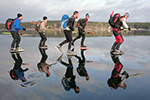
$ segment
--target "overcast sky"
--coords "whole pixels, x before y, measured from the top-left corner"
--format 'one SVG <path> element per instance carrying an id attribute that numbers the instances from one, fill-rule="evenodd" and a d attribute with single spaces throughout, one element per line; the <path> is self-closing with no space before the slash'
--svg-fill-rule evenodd
<path id="1" fill-rule="evenodd" d="M 69 14 L 67 15 L 71 16 L 73 11 L 77 9 L 80 13 L 79 17 L 84 17 L 87 12 L 91 15 L 90 21 L 107 22 L 107 21 L 112 10 L 113 10 L 117 13 L 118 12 L 123 15 L 125 12 L 129 12 L 130 14 L 129 20 L 127 21 L 134 22 L 150 22 L 150 17 L 149 19 L 150 13 L 150 0 L 0 0 L 0 23 L 4 23 L 8 17 L 10 17 L 14 18 L 18 12 L 22 13 L 24 17 L 23 21 L 34 21 L 41 20 L 44 15 L 48 16 L 48 19 L 51 20 L 60 20 L 62 15 L 65 14 Z"/>

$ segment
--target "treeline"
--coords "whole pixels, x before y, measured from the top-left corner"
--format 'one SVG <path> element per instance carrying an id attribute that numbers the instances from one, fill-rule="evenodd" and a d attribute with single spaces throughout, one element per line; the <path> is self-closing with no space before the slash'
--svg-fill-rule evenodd
<path id="1" fill-rule="evenodd" d="M 109 27 L 109 24 L 106 22 L 89 22 L 87 26 L 89 27 L 87 28 L 104 28 L 105 29 Z M 135 22 L 137 23 L 127 23 L 133 28 L 137 28 L 150 29 L 150 23 L 141 23 Z M 59 28 L 59 21 L 48 21 L 48 24 L 50 27 Z M 27 28 L 33 28 L 36 26 L 31 22 L 22 22 L 22 26 L 26 27 Z M 4 29 L 5 28 L 5 24 L 0 24 L 0 29 Z"/>
<path id="2" fill-rule="evenodd" d="M 89 22 L 87 25 L 86 29 L 85 30 L 87 34 L 87 36 L 111 36 L 112 34 L 112 29 L 108 23 L 106 22 Z M 136 35 L 140 33 L 141 35 L 142 33 L 141 29 L 142 30 L 150 30 L 150 23 L 129 23 L 128 23 L 130 27 L 131 25 L 132 30 L 137 31 L 138 31 L 138 33 L 136 32 L 132 32 L 134 31 L 129 32 L 125 30 L 124 32 L 121 32 L 125 35 Z M 49 24 L 50 28 L 46 33 L 48 36 L 52 36 L 56 37 L 54 36 L 60 37 L 64 35 L 63 32 L 64 31 L 60 29 L 59 24 L 60 21 L 48 21 L 48 26 Z M 22 22 L 21 26 L 27 28 L 27 32 L 21 31 L 21 33 L 25 33 L 34 35 L 34 36 L 38 35 L 36 31 L 35 30 L 35 23 L 37 22 Z M 5 24 L 0 24 L 0 33 L 4 32 L 8 32 L 5 28 Z M 77 30 L 77 23 L 76 21 L 75 26 L 76 27 L 74 33 L 78 33 Z M 143 34 L 150 35 L 150 32 L 149 31 L 145 31 L 147 32 Z M 76 35 L 78 34 L 73 34 Z"/>
<path id="3" fill-rule="evenodd" d="M 145 29 L 150 29 L 150 23 L 129 23 L 130 26 L 134 28 L 138 28 L 136 29 L 140 28 Z"/>

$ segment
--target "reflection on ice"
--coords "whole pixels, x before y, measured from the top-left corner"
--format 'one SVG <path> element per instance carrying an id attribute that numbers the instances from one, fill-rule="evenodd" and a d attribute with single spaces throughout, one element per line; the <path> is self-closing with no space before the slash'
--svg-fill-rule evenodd
<path id="1" fill-rule="evenodd" d="M 126 89 L 127 85 L 125 83 L 125 79 L 126 81 L 129 77 L 138 76 L 136 75 L 141 75 L 141 73 L 134 74 L 130 75 L 125 71 L 121 72 L 123 68 L 123 64 L 121 63 L 119 58 L 120 56 L 121 55 L 117 55 L 111 54 L 111 57 L 114 63 L 114 69 L 113 69 L 111 74 L 111 78 L 109 78 L 107 82 L 108 86 L 112 89 L 112 88 L 116 90 L 118 89 L 118 87 L 125 89 Z"/>
<path id="2" fill-rule="evenodd" d="M 126 41 L 120 49 L 126 53 L 119 57 L 110 56 L 110 48 L 114 39 L 110 37 L 104 37 L 86 38 L 86 44 L 89 48 L 89 50 L 81 51 L 78 45 L 80 41 L 77 41 L 75 45 L 75 52 L 77 52 L 77 56 L 69 57 L 66 56 L 66 53 L 58 59 L 60 53 L 53 47 L 64 38 L 48 38 L 47 43 L 49 47 L 48 50 L 42 50 L 38 49 L 39 38 L 25 37 L 22 38 L 22 46 L 26 50 L 20 54 L 10 54 L 8 46 L 12 38 L 8 36 L 0 36 L 1 47 L 0 74 L 0 90 L 5 92 L 0 92 L 0 96 L 2 97 L 2 100 L 8 100 L 12 97 L 12 100 L 16 100 L 24 99 L 28 100 L 35 99 L 43 100 L 47 99 L 62 100 L 67 100 L 74 99 L 72 100 L 81 99 L 87 99 L 100 100 L 98 99 L 106 100 L 116 100 L 116 96 L 120 100 L 120 99 L 125 100 L 129 99 L 132 93 L 131 100 L 135 99 L 139 100 L 143 99 L 143 94 L 146 99 L 150 98 L 148 92 L 150 88 L 146 86 L 148 86 L 150 82 L 149 78 L 150 54 L 150 48 L 148 43 L 150 39 L 149 40 L 149 36 L 131 37 L 124 37 L 125 41 Z M 7 72 L 15 69 L 16 77 L 17 75 L 18 80 L 12 80 L 13 75 Z M 117 89 L 117 91 L 111 91 L 109 87 Z M 20 97 L 16 97 L 13 99 L 12 96 L 20 94 Z M 64 46 L 62 50 L 66 51 L 67 46 Z M 110 79 L 109 85 L 106 83 Z M 13 58 L 18 59 L 15 62 Z M 19 62 L 20 57 L 23 60 Z M 19 66 L 14 68 L 15 64 Z M 25 69 L 28 68 L 28 71 L 25 71 Z M 129 76 L 127 79 L 127 72 Z M 21 87 L 28 87 L 25 89 Z M 25 80 L 27 82 L 21 82 Z M 120 88 L 126 88 L 125 90 Z M 123 68 L 119 70 L 119 68 Z M 112 58 L 114 61 L 113 63 Z M 22 63 L 27 62 L 29 63 Z"/>

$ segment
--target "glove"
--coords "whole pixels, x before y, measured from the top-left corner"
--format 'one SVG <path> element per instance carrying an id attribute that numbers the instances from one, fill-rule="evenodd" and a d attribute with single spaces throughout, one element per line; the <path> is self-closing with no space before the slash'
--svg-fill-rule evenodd
<path id="1" fill-rule="evenodd" d="M 26 28 L 23 28 L 24 31 L 26 31 Z"/>
<path id="2" fill-rule="evenodd" d="M 125 78 L 129 78 L 129 74 L 125 71 L 121 74 L 125 76 Z"/>
<path id="3" fill-rule="evenodd" d="M 128 30 L 131 31 L 131 28 L 129 26 Z"/>

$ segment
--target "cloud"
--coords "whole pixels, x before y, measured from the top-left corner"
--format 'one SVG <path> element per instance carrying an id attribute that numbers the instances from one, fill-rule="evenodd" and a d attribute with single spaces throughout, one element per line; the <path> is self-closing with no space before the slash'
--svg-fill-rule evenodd
<path id="1" fill-rule="evenodd" d="M 69 0 L 54 0 L 56 1 L 50 0 L 26 0 L 22 1 L 18 0 L 0 0 L 1 4 L 0 5 L 0 14 L 1 12 L 0 21 L 2 23 L 4 23 L 7 18 L 10 17 L 15 17 L 18 12 L 19 12 L 23 13 L 24 17 L 24 20 L 22 21 L 34 21 L 42 19 L 42 18 L 44 15 L 48 16 L 49 20 L 60 20 L 61 16 L 66 13 L 67 14 L 71 16 L 73 11 L 77 9 L 80 13 L 80 17 L 84 17 L 85 13 L 89 12 L 91 16 L 90 20 L 93 21 L 107 22 L 107 21 L 112 10 L 114 10 L 119 13 L 124 14 L 126 11 L 130 13 L 130 16 L 129 21 L 136 22 L 150 22 L 150 19 L 147 17 L 150 16 L 150 13 L 147 13 L 150 8 L 149 5 L 150 5 L 150 1 L 146 0 L 137 0 L 136 2 L 133 0 L 117 0 L 119 1 L 113 0 Z"/>

